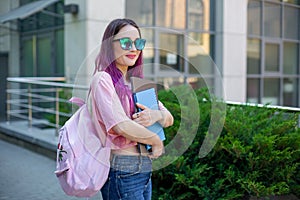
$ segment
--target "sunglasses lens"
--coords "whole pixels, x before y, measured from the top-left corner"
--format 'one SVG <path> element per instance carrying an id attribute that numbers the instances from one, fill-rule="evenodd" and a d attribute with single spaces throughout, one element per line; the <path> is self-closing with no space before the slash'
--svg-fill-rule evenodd
<path id="1" fill-rule="evenodd" d="M 135 43 L 135 46 L 137 50 L 143 50 L 145 46 L 146 40 L 144 39 L 139 38 L 137 39 L 136 39 L 134 43 Z"/>
<path id="2" fill-rule="evenodd" d="M 125 50 L 130 50 L 132 49 L 132 45 L 133 41 L 129 38 L 120 38 L 122 39 L 118 39 L 120 43 L 122 49 Z M 145 39 L 137 38 L 134 42 L 134 44 L 137 50 L 141 50 L 140 51 L 144 49 L 146 41 Z"/>
<path id="3" fill-rule="evenodd" d="M 132 41 L 128 38 L 124 38 L 120 39 L 121 48 L 124 50 L 130 50 L 132 47 Z"/>

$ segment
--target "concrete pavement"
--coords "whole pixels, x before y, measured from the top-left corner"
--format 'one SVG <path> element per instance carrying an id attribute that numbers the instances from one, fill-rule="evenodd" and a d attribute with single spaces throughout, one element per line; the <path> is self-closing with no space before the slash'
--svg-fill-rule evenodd
<path id="1" fill-rule="evenodd" d="M 55 169 L 55 160 L 19 146 L 0 140 L 0 200 L 67 200 L 86 199 L 84 198 L 78 198 L 66 196 L 60 187 L 60 186 L 54 173 Z M 89 199 L 93 199 L 101 200 L 101 194 L 97 194 L 96 196 Z"/>

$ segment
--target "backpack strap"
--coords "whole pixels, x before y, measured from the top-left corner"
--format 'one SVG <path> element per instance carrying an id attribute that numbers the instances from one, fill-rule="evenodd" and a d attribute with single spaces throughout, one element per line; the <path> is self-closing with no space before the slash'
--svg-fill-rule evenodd
<path id="1" fill-rule="evenodd" d="M 71 97 L 73 98 L 69 99 L 69 101 L 79 106 L 80 107 L 84 105 L 85 103 L 86 102 L 82 99 L 77 97 Z"/>
<path id="2" fill-rule="evenodd" d="M 86 102 L 82 99 L 78 97 L 73 97 L 69 99 L 70 102 L 75 104 L 80 107 L 83 106 L 87 101 L 88 103 L 88 99 L 90 95 L 91 91 L 91 87 L 90 86 L 87 97 Z"/>
<path id="3" fill-rule="evenodd" d="M 137 143 L 137 149 L 139 154 L 141 155 L 142 151 L 141 153 L 141 143 Z"/>

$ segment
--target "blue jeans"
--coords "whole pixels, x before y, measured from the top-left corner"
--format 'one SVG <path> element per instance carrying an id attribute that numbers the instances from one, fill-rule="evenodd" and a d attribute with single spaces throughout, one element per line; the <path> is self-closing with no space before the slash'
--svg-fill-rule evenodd
<path id="1" fill-rule="evenodd" d="M 151 175 L 152 167 L 152 163 L 151 159 L 145 156 L 138 156 L 116 155 L 112 155 L 111 163 L 111 167 L 108 179 L 104 185 L 101 190 L 103 200 L 151 200 L 152 190 Z"/>

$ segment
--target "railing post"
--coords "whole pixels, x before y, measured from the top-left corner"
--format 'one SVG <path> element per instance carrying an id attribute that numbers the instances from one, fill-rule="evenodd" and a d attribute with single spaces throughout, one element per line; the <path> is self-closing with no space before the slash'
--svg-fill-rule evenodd
<path id="1" fill-rule="evenodd" d="M 7 97 L 6 95 L 7 99 L 7 103 L 6 101 L 7 110 L 6 112 L 7 122 L 9 125 L 10 121 L 10 114 L 11 108 L 10 101 L 11 97 L 9 91 L 10 85 L 11 84 L 7 83 L 7 89 L 6 93 Z"/>
<path id="2" fill-rule="evenodd" d="M 28 124 L 31 129 L 32 126 L 32 97 L 31 88 L 31 84 L 29 84 L 28 87 L 28 123 L 30 124 Z"/>
<path id="3" fill-rule="evenodd" d="M 59 88 L 56 88 L 56 102 L 55 100 L 56 106 L 56 113 L 55 111 L 56 115 L 56 122 L 55 126 L 56 130 L 56 136 L 58 136 L 59 126 L 60 126 L 59 123 L 59 117 L 60 119 L 59 112 Z"/>

